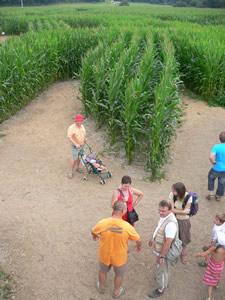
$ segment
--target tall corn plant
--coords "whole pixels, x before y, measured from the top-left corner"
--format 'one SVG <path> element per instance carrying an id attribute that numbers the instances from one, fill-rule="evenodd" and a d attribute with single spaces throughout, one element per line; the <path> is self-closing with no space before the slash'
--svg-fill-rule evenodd
<path id="1" fill-rule="evenodd" d="M 16 40 L 11 39 L 10 41 L 2 46 L 0 50 L 0 84 L 1 88 L 0 103 L 0 112 L 2 120 L 13 113 L 24 105 L 54 80 L 58 68 L 57 59 L 57 41 L 54 37 L 54 33 L 44 32 L 41 36 L 31 33 Z"/>
<path id="2" fill-rule="evenodd" d="M 121 38 L 117 41 L 111 45 L 111 44 L 105 49 L 104 54 L 99 60 L 96 60 L 96 63 L 93 69 L 93 73 L 94 83 L 92 90 L 92 97 L 91 104 L 92 108 L 91 111 L 96 123 L 98 129 L 105 121 L 105 115 L 108 110 L 108 97 L 107 92 L 109 85 L 109 75 L 110 71 L 114 69 L 115 64 L 118 62 L 120 55 L 124 49 L 124 41 L 126 41 L 125 45 L 129 45 L 129 38 L 130 36 L 126 36 L 130 34 L 127 31 L 124 33 L 121 32 Z"/>
<path id="3" fill-rule="evenodd" d="M 97 44 L 98 37 L 94 31 L 92 33 L 82 30 L 64 32 L 65 31 L 53 31 L 45 30 L 40 33 L 30 32 L 25 35 L 21 35 L 20 39 L 11 39 L 2 45 L 0 49 L 0 111 L 1 121 L 16 111 L 23 106 L 30 100 L 43 90 L 50 84 L 60 78 L 66 78 L 68 74 L 72 76 L 74 72 L 78 73 L 82 57 L 89 47 Z M 66 63 L 70 66 L 64 69 Z M 66 50 L 68 46 L 68 52 Z M 71 53 L 71 47 L 73 50 Z"/>
<path id="4" fill-rule="evenodd" d="M 88 51 L 87 55 L 82 59 L 81 68 L 79 76 L 80 78 L 81 86 L 80 90 L 82 94 L 82 99 L 84 106 L 85 110 L 85 114 L 88 114 L 93 113 L 95 117 L 99 118 L 98 117 L 95 112 L 99 110 L 95 107 L 95 101 L 92 99 L 95 99 L 96 91 L 96 80 L 95 76 L 96 66 L 96 62 L 100 61 L 100 60 L 104 55 L 106 47 L 113 42 L 113 39 L 109 38 L 108 40 L 105 35 L 105 39 L 104 41 L 100 41 L 98 46 Z"/>
<path id="5" fill-rule="evenodd" d="M 120 134 L 123 127 L 123 118 L 122 120 L 124 107 L 123 98 L 126 88 L 126 84 L 131 78 L 135 76 L 136 71 L 141 58 L 143 54 L 144 47 L 143 46 L 145 42 L 143 36 L 139 36 L 135 35 L 129 49 L 125 49 L 122 53 L 120 59 L 113 70 L 112 70 L 109 75 L 108 100 L 108 110 L 106 114 L 107 126 L 111 140 L 112 146 L 115 142 L 116 136 Z"/>
<path id="6" fill-rule="evenodd" d="M 81 86 L 80 91 L 82 95 L 82 101 L 84 106 L 85 114 L 87 115 L 91 113 L 91 109 L 92 91 L 95 88 L 94 83 L 93 69 L 95 64 L 95 60 L 102 56 L 104 51 L 104 50 L 101 44 L 94 49 L 89 50 L 86 56 L 82 58 L 81 69 L 79 74 Z"/>
<path id="7" fill-rule="evenodd" d="M 181 115 L 181 110 L 179 106 L 180 102 L 180 97 L 178 91 L 179 78 L 178 73 L 178 64 L 175 58 L 175 52 L 172 43 L 165 34 L 158 32 L 158 37 L 161 50 L 161 54 L 163 66 L 159 83 L 156 87 L 155 94 L 155 99 L 148 117 L 148 128 L 146 131 L 146 136 L 148 143 L 149 152 L 147 154 L 147 168 L 150 168 L 152 172 L 152 180 L 156 179 L 160 168 L 167 158 L 167 149 L 170 144 L 172 136 L 175 135 L 175 127 Z"/>
<path id="8" fill-rule="evenodd" d="M 187 24 L 182 28 L 178 28 L 170 31 L 171 40 L 173 40 L 176 51 L 176 56 L 180 64 L 180 70 L 183 74 L 184 81 L 189 88 L 201 95 L 209 102 L 221 105 L 225 107 L 225 72 L 224 63 L 225 59 L 224 44 L 224 29 L 218 27 L 215 34 L 215 27 L 211 27 L 203 28 L 197 25 L 194 27 Z"/>
<path id="9" fill-rule="evenodd" d="M 131 80 L 127 86 L 123 100 L 124 104 L 124 111 L 122 131 L 123 139 L 125 146 L 126 156 L 130 164 L 137 149 L 138 143 L 143 144 L 143 140 L 145 128 L 145 113 L 148 111 L 149 105 L 153 100 L 152 89 L 155 84 L 155 80 L 154 75 L 157 68 L 156 50 L 154 46 L 152 35 L 148 36 L 147 44 L 145 50 L 144 55 L 138 67 L 136 76 Z"/>

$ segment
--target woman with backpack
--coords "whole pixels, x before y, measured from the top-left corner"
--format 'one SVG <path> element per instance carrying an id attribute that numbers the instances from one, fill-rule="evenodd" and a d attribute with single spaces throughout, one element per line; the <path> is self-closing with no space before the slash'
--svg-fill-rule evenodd
<path id="1" fill-rule="evenodd" d="M 185 264 L 187 263 L 187 259 L 186 250 L 187 246 L 191 241 L 191 228 L 190 217 L 189 215 L 192 202 L 192 196 L 188 193 L 184 184 L 180 182 L 176 183 L 172 185 L 172 190 L 169 195 L 169 200 L 171 201 L 172 207 L 172 211 L 175 215 L 178 222 L 179 228 L 179 237 L 182 242 L 183 249 L 181 255 L 182 263 Z"/>

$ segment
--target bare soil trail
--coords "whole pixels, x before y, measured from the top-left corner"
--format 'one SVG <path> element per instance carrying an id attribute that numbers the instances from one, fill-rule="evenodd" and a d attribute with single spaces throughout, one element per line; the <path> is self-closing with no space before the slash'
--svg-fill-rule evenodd
<path id="1" fill-rule="evenodd" d="M 158 202 L 163 199 L 167 199 L 173 183 L 180 181 L 184 182 L 188 189 L 198 193 L 200 200 L 199 214 L 191 219 L 192 227 L 192 242 L 188 249 L 189 264 L 185 265 L 179 264 L 173 269 L 169 287 L 160 299 L 197 300 L 206 299 L 208 289 L 201 283 L 205 269 L 198 266 L 198 260 L 193 257 L 195 253 L 199 252 L 204 244 L 211 240 L 214 215 L 218 212 L 225 211 L 225 199 L 222 203 L 204 200 L 207 193 L 207 176 L 210 165 L 208 157 L 213 145 L 218 142 L 218 134 L 225 129 L 225 109 L 209 107 L 204 103 L 185 97 L 186 107 L 182 125 L 177 132 L 177 137 L 172 147 L 170 161 L 166 166 L 167 174 L 166 179 L 161 182 L 150 183 L 143 180 L 146 175 L 140 166 L 124 166 L 122 158 L 103 157 L 104 162 L 114 176 L 104 185 L 100 185 L 98 176 L 91 176 L 87 182 L 82 180 L 83 174 L 76 173 L 72 180 L 66 178 L 71 157 L 69 144 L 66 137 L 67 127 L 72 124 L 75 114 L 82 112 L 82 104 L 78 98 L 78 81 L 57 82 L 9 120 L 0 125 L 0 134 L 5 135 L 0 138 L 0 225 L 1 231 L 0 264 L 6 272 L 12 274 L 17 286 L 14 300 L 88 300 L 111 299 L 113 272 L 109 273 L 105 295 L 99 295 L 95 287 L 98 267 L 97 252 L 98 244 L 91 239 L 90 230 L 99 220 L 111 215 L 110 201 L 113 190 L 118 187 L 122 176 L 128 173 L 133 178 L 133 186 L 144 192 L 144 197 L 137 209 L 141 220 L 134 226 L 143 239 L 143 248 L 140 254 L 136 254 L 133 243 L 129 243 L 128 268 L 124 281 L 127 291 L 121 299 L 126 300 L 149 299 L 147 293 L 156 287 L 154 277 L 155 258 L 147 244 L 159 218 L 157 209 Z M 97 152 L 104 149 L 104 131 L 95 132 L 94 122 L 87 118 L 85 125 L 90 146 Z M 218 289 L 214 291 L 214 299 L 224 300 L 225 292 L 225 274 Z"/>

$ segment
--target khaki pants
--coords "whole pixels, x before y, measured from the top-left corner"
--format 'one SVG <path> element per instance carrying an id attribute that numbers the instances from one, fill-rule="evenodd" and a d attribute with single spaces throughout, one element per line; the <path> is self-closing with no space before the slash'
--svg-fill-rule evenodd
<path id="1" fill-rule="evenodd" d="M 163 264 L 157 264 L 156 267 L 156 281 L 158 284 L 158 288 L 164 288 L 168 287 L 168 281 L 170 274 L 170 260 L 169 262 L 167 258 L 164 258 L 164 273 L 163 270 Z"/>

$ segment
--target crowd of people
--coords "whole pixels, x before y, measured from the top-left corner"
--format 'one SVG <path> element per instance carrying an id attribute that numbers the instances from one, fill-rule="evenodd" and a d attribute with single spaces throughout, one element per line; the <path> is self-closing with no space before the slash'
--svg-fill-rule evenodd
<path id="1" fill-rule="evenodd" d="M 113 192 L 111 203 L 112 207 L 112 215 L 108 218 L 102 219 L 92 228 L 91 233 L 94 241 L 99 240 L 99 248 L 98 252 L 99 262 L 99 272 L 96 287 L 100 294 L 104 294 L 105 284 L 107 277 L 107 273 L 112 266 L 115 272 L 114 283 L 114 289 L 112 297 L 116 299 L 120 298 L 125 292 L 125 288 L 122 284 L 124 275 L 127 267 L 128 240 L 136 243 L 136 248 L 137 252 L 141 251 L 142 241 L 139 235 L 134 228 L 134 223 L 130 222 L 128 217 L 129 213 L 134 211 L 134 207 L 141 201 L 144 195 L 141 191 L 131 186 L 132 182 L 130 176 L 122 176 L 121 186 Z M 178 182 L 172 185 L 168 200 L 161 200 L 158 205 L 158 210 L 160 219 L 148 244 L 153 249 L 153 253 L 156 257 L 156 269 L 155 278 L 157 283 L 157 287 L 147 295 L 151 298 L 157 298 L 164 294 L 165 290 L 168 286 L 170 270 L 170 265 L 176 265 L 177 259 L 173 261 L 170 259 L 169 252 L 177 240 L 182 242 L 181 259 L 183 264 L 187 264 L 187 254 L 186 250 L 188 245 L 191 241 L 191 231 L 190 212 L 193 201 L 193 197 L 187 190 L 185 186 L 182 182 Z M 212 241 L 203 247 L 203 252 L 195 255 L 195 257 L 204 257 L 204 261 L 200 262 L 199 265 L 207 268 L 202 282 L 208 286 L 208 296 L 207 300 L 211 300 L 213 287 L 217 286 L 222 276 L 225 258 L 225 212 L 216 215 L 214 220 L 213 235 Z M 213 166 L 210 170 L 208 176 L 208 194 L 205 198 L 210 201 L 214 199 L 220 203 L 224 195 L 225 185 L 225 132 L 221 132 L 219 136 L 220 144 L 216 144 L 213 148 L 210 154 L 209 159 Z M 74 168 L 80 173 L 82 171 L 79 167 L 79 151 L 83 148 L 84 144 L 87 140 L 82 115 L 77 115 L 75 119 L 75 123 L 68 128 L 67 136 L 71 145 L 72 155 L 72 160 L 68 177 L 72 180 Z M 215 179 L 218 179 L 218 186 L 215 194 L 214 194 Z"/>

